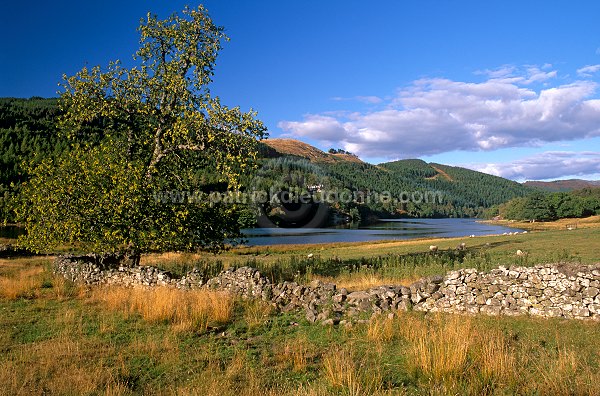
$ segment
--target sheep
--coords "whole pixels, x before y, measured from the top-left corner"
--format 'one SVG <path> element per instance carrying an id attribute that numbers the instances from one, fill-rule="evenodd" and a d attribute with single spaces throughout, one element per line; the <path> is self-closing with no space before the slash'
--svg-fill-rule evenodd
<path id="1" fill-rule="evenodd" d="M 464 243 L 459 244 L 456 249 L 456 250 L 463 251 L 461 250 L 466 250 L 466 243 L 462 242 Z"/>
<path id="2" fill-rule="evenodd" d="M 430 252 L 437 252 L 438 250 L 438 246 L 434 245 L 430 245 L 429 248 Z"/>
<path id="3" fill-rule="evenodd" d="M 523 251 L 519 249 L 519 250 L 516 251 L 516 255 L 520 257 L 526 256 L 527 254 L 527 252 Z"/>

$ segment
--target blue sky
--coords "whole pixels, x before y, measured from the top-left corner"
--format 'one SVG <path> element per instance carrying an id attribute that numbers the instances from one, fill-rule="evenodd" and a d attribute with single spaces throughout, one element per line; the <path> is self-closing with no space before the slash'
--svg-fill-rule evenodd
<path id="1" fill-rule="evenodd" d="M 422 158 L 428 161 L 464 166 L 514 179 L 600 178 L 600 2 L 588 1 L 346 1 L 259 1 L 253 2 L 213 0 L 203 2 L 217 24 L 225 27 L 230 39 L 219 57 L 212 91 L 226 104 L 256 109 L 273 137 L 294 137 L 324 148 L 344 148 L 373 163 L 402 158 Z M 106 1 L 98 2 L 54 1 L 4 4 L 0 5 L 0 96 L 55 96 L 62 73 L 73 74 L 85 65 L 104 65 L 117 58 L 132 66 L 131 56 L 137 48 L 139 19 L 149 11 L 165 16 L 195 3 L 175 1 Z"/>

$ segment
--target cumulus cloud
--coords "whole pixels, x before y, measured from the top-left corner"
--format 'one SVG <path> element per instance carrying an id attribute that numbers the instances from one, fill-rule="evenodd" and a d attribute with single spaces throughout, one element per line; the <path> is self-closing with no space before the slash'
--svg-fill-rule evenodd
<path id="1" fill-rule="evenodd" d="M 337 141 L 341 135 L 344 135 L 346 131 L 341 123 L 335 118 L 331 116 L 321 115 L 307 115 L 302 122 L 288 121 L 279 122 L 279 127 L 291 133 L 296 136 L 303 137 L 309 137 L 324 141 Z"/>
<path id="2" fill-rule="evenodd" d="M 577 73 L 581 76 L 586 77 L 590 77 L 595 73 L 599 71 L 600 71 L 600 64 L 595 64 L 597 65 L 589 65 L 581 68 L 577 70 Z"/>
<path id="3" fill-rule="evenodd" d="M 310 114 L 298 121 L 282 121 L 277 126 L 293 135 L 322 141 L 337 142 L 346 149 L 364 157 L 391 158 L 415 157 L 457 150 L 476 151 L 521 146 L 534 146 L 549 142 L 572 140 L 600 136 L 600 100 L 595 98 L 599 85 L 591 79 L 581 79 L 567 83 L 557 77 L 557 72 L 549 65 L 518 68 L 508 66 L 476 73 L 484 77 L 483 81 L 473 82 L 456 81 L 444 78 L 427 78 L 416 80 L 407 87 L 400 89 L 394 97 L 381 103 L 376 111 L 330 114 Z M 589 66 L 580 70 L 589 72 Z"/>
<path id="4" fill-rule="evenodd" d="M 566 176 L 578 176 L 583 177 L 600 174 L 600 152 L 549 151 L 514 161 L 502 163 L 468 164 L 463 166 L 486 173 L 495 175 L 515 180 L 540 180 L 560 178 Z"/>

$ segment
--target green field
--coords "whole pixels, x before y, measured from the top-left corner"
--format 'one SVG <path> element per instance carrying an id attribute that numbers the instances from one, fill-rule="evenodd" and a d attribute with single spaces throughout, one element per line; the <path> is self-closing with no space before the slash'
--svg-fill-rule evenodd
<path id="1" fill-rule="evenodd" d="M 391 319 L 380 317 L 351 327 L 308 324 L 301 313 L 278 314 L 265 304 L 220 295 L 160 290 L 153 292 L 116 288 L 83 288 L 53 276 L 49 270 L 52 257 L 0 259 L 0 394 L 67 394 L 334 395 L 421 395 L 600 394 L 600 326 L 595 322 L 531 318 L 466 317 L 405 312 Z M 144 256 L 144 262 L 180 271 L 193 266 L 257 265 L 276 278 L 325 279 L 356 288 L 394 281 L 401 282 L 459 267 L 491 268 L 500 265 L 526 265 L 563 261 L 600 263 L 600 227 L 530 232 L 526 234 L 459 239 L 235 249 L 217 256 L 172 254 Z M 460 242 L 467 242 L 468 252 L 459 255 L 453 250 Z M 436 254 L 428 253 L 431 243 L 442 250 Z M 528 253 L 523 259 L 515 256 L 517 248 Z"/>

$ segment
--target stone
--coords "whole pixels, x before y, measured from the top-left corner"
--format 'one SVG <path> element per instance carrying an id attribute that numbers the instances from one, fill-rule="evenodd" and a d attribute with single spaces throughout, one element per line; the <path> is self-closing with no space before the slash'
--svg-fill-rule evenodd
<path id="1" fill-rule="evenodd" d="M 333 296 L 332 297 L 332 301 L 338 303 L 344 302 L 346 300 L 347 296 L 342 294 L 337 294 Z"/>
<path id="2" fill-rule="evenodd" d="M 448 273 L 446 277 L 446 280 L 454 280 L 459 278 L 460 276 L 460 272 L 456 271 L 452 271 Z"/>
<path id="3" fill-rule="evenodd" d="M 316 310 L 312 309 L 308 309 L 306 310 L 306 314 L 305 316 L 307 320 L 311 323 L 312 323 L 316 322 L 318 313 L 317 312 Z"/>
<path id="4" fill-rule="evenodd" d="M 429 294 L 431 294 L 437 291 L 440 287 L 440 285 L 436 283 L 428 283 L 425 288 L 425 291 Z"/>
<path id="5" fill-rule="evenodd" d="M 484 313 L 484 314 L 496 316 L 500 314 L 501 308 L 500 306 L 485 305 L 480 308 L 480 312 Z"/>
<path id="6" fill-rule="evenodd" d="M 590 312 L 587 308 L 579 307 L 573 307 L 572 311 L 570 312 L 574 315 L 572 316 L 581 317 L 586 317 L 590 316 Z"/>
<path id="7" fill-rule="evenodd" d="M 349 302 L 353 302 L 363 300 L 367 300 L 371 299 L 371 295 L 368 293 L 364 291 L 357 291 L 355 292 L 349 293 L 346 297 Z"/>
<path id="8" fill-rule="evenodd" d="M 520 267 L 498 268 L 485 273 L 470 269 L 447 272 L 445 277 L 440 275 L 422 279 L 408 286 L 382 286 L 350 293 L 345 289 L 337 289 L 336 285 L 315 280 L 308 285 L 301 285 L 296 282 L 285 282 L 274 284 L 256 269 L 248 267 L 230 268 L 209 279 L 204 278 L 203 272 L 195 268 L 180 278 L 174 278 L 170 273 L 151 266 L 129 266 L 106 260 L 100 263 L 98 256 L 65 256 L 57 258 L 54 263 L 54 271 L 72 281 L 90 285 L 110 284 L 131 287 L 173 287 L 185 290 L 207 288 L 225 291 L 236 294 L 243 298 L 256 298 L 269 302 L 282 312 L 304 311 L 307 320 L 312 323 L 337 324 L 345 317 L 351 322 L 356 315 L 375 314 L 389 314 L 395 311 L 410 310 L 470 314 L 509 315 L 526 314 L 542 316 L 600 320 L 600 267 L 577 265 L 576 271 L 568 268 L 566 264 L 544 265 L 528 268 Z"/>

